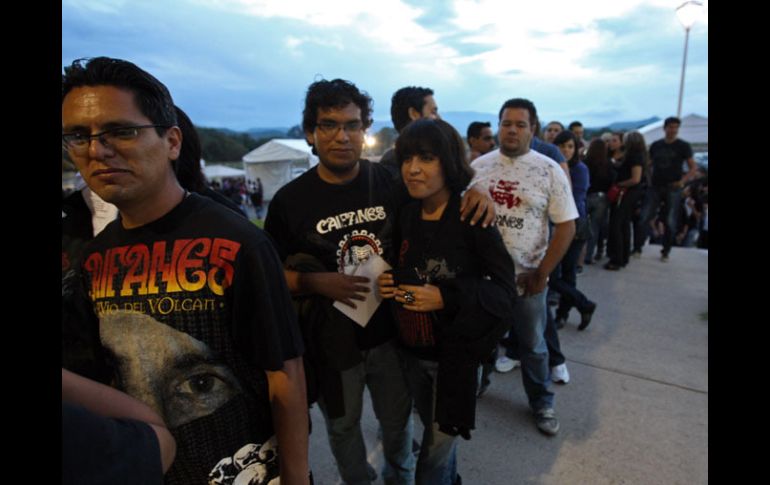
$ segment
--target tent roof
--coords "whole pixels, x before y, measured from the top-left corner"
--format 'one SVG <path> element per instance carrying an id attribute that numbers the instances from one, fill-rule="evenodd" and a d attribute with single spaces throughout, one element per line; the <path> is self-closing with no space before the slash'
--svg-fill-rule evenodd
<path id="1" fill-rule="evenodd" d="M 708 144 L 708 118 L 695 114 L 691 114 L 681 118 L 682 123 L 677 137 L 691 144 Z M 637 130 L 643 135 L 648 146 L 653 142 L 666 136 L 663 129 L 664 120 L 659 120 L 642 127 Z"/>
<path id="2" fill-rule="evenodd" d="M 207 179 L 226 177 L 245 177 L 245 170 L 233 168 L 222 165 L 206 165 L 203 169 L 205 175 Z"/>
<path id="3" fill-rule="evenodd" d="M 311 166 L 315 157 L 312 153 L 312 149 L 304 139 L 273 139 L 248 153 L 241 158 L 245 163 L 259 163 L 296 160 L 301 159 L 311 159 Z"/>

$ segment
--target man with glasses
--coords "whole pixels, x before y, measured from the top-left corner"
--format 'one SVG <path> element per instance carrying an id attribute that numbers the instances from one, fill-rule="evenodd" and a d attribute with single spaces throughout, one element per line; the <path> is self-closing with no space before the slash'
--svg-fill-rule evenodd
<path id="1" fill-rule="evenodd" d="M 171 96 L 162 82 L 130 62 L 101 57 L 76 61 L 64 69 L 62 81 L 62 142 L 89 188 L 107 202 L 117 206 L 120 218 L 110 223 L 85 249 L 82 261 L 83 289 L 98 320 L 96 332 L 111 357 L 111 371 L 123 390 L 152 406 L 169 424 L 178 446 L 176 461 L 166 475 L 166 483 L 234 483 L 257 473 L 280 478 L 282 483 L 309 484 L 307 457 L 308 421 L 301 338 L 278 256 L 265 234 L 236 213 L 215 202 L 182 189 L 174 173 L 173 163 L 180 155 L 182 136 Z"/>
<path id="2" fill-rule="evenodd" d="M 397 249 L 392 247 L 393 222 L 399 207 L 409 199 L 402 182 L 380 164 L 361 159 L 365 131 L 372 123 L 371 98 L 347 80 L 335 79 L 318 81 L 308 86 L 302 122 L 306 140 L 319 158 L 319 164 L 280 189 L 271 201 L 264 229 L 272 236 L 287 267 L 285 273 L 289 288 L 295 295 L 304 296 L 300 318 L 308 347 L 308 356 L 319 385 L 318 403 L 324 415 L 331 448 L 343 481 L 349 484 L 370 484 L 378 476 L 369 464 L 360 425 L 364 387 L 369 388 L 375 413 L 382 429 L 382 442 L 385 461 L 382 473 L 385 484 L 414 484 L 415 461 L 412 451 L 411 400 L 395 345 L 396 327 L 385 305 L 380 305 L 363 327 L 332 307 L 334 301 L 355 308 L 375 283 L 368 278 L 353 275 L 354 269 L 375 255 L 392 263 Z M 487 212 L 489 197 L 479 190 L 469 197 L 467 215 L 474 224 L 486 212 L 483 224 L 490 223 L 495 214 Z"/>
<path id="3" fill-rule="evenodd" d="M 395 327 L 385 305 L 380 306 L 363 328 L 332 307 L 334 301 L 353 307 L 364 298 L 371 284 L 368 278 L 351 275 L 351 269 L 375 254 L 390 260 L 392 221 L 405 190 L 398 192 L 396 182 L 384 167 L 361 159 L 365 131 L 371 124 L 371 98 L 347 80 L 319 80 L 308 87 L 303 114 L 303 128 L 307 142 L 319 158 L 319 164 L 280 189 L 271 201 L 264 228 L 273 237 L 282 259 L 287 263 L 286 277 L 291 293 L 310 296 L 318 308 L 318 322 L 306 331 L 305 315 L 301 311 L 300 320 L 308 343 L 308 356 L 314 355 L 312 366 L 319 383 L 318 401 L 325 419 L 330 445 L 343 481 L 348 484 L 370 484 L 378 475 L 369 464 L 360 425 L 364 386 L 369 388 L 376 415 L 381 425 L 385 461 L 382 473 L 385 483 L 413 484 L 415 460 L 412 451 L 411 401 L 394 343 Z M 297 262 L 298 253 L 309 257 Z"/>
<path id="4" fill-rule="evenodd" d="M 491 123 L 475 121 L 468 126 L 467 133 L 467 141 L 470 148 L 470 153 L 469 162 L 493 150 L 495 146 L 494 136 L 491 127 Z"/>

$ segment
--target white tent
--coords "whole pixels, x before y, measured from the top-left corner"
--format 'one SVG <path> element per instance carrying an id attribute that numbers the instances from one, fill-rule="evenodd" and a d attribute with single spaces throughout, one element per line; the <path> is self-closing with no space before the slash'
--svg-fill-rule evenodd
<path id="1" fill-rule="evenodd" d="M 246 173 L 245 170 L 233 168 L 222 165 L 206 165 L 202 167 L 205 177 L 209 180 L 225 178 L 231 177 L 235 178 L 240 177 L 245 177 Z"/>
<path id="2" fill-rule="evenodd" d="M 311 153 L 311 148 L 304 139 L 273 139 L 248 153 L 242 157 L 247 179 L 256 181 L 260 177 L 263 188 L 263 198 L 266 202 L 272 199 L 277 190 L 301 173 L 318 163 L 318 158 Z"/>
<path id="3" fill-rule="evenodd" d="M 708 118 L 695 114 L 691 114 L 681 118 L 682 122 L 679 131 L 678 137 L 692 145 L 708 144 Z M 648 147 L 653 142 L 666 136 L 663 130 L 664 120 L 660 120 L 637 129 L 643 136 Z"/>

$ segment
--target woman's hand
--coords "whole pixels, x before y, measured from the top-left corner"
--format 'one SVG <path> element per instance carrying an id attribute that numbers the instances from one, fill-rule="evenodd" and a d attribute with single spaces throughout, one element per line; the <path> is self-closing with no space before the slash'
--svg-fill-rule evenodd
<path id="1" fill-rule="evenodd" d="M 396 295 L 397 287 L 396 289 L 395 284 L 392 273 L 383 273 L 378 277 L 377 282 L 378 287 L 381 297 L 387 299 L 394 298 Z"/>
<path id="2" fill-rule="evenodd" d="M 440 290 L 437 286 L 427 284 L 425 285 L 399 285 L 395 293 L 395 300 L 403 305 L 405 309 L 418 312 L 428 312 L 443 309 L 444 305 Z"/>

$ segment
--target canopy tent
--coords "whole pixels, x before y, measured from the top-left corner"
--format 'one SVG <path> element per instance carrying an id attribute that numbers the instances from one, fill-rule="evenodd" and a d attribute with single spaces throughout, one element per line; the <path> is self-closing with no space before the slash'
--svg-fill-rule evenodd
<path id="1" fill-rule="evenodd" d="M 708 145 L 708 118 L 695 114 L 691 114 L 681 118 L 682 122 L 680 127 L 678 137 L 692 145 Z M 653 142 L 666 136 L 663 129 L 664 120 L 657 121 L 637 129 L 643 136 L 648 147 Z"/>
<path id="2" fill-rule="evenodd" d="M 304 139 L 273 139 L 248 153 L 242 157 L 247 179 L 255 181 L 261 179 L 263 190 L 263 199 L 269 201 L 280 188 L 301 173 L 318 163 L 318 158 L 312 154 L 311 148 Z"/>
<path id="3" fill-rule="evenodd" d="M 202 164 L 202 169 L 207 180 L 211 180 L 231 177 L 234 178 L 247 176 L 245 170 L 233 168 L 222 165 L 206 165 Z"/>

